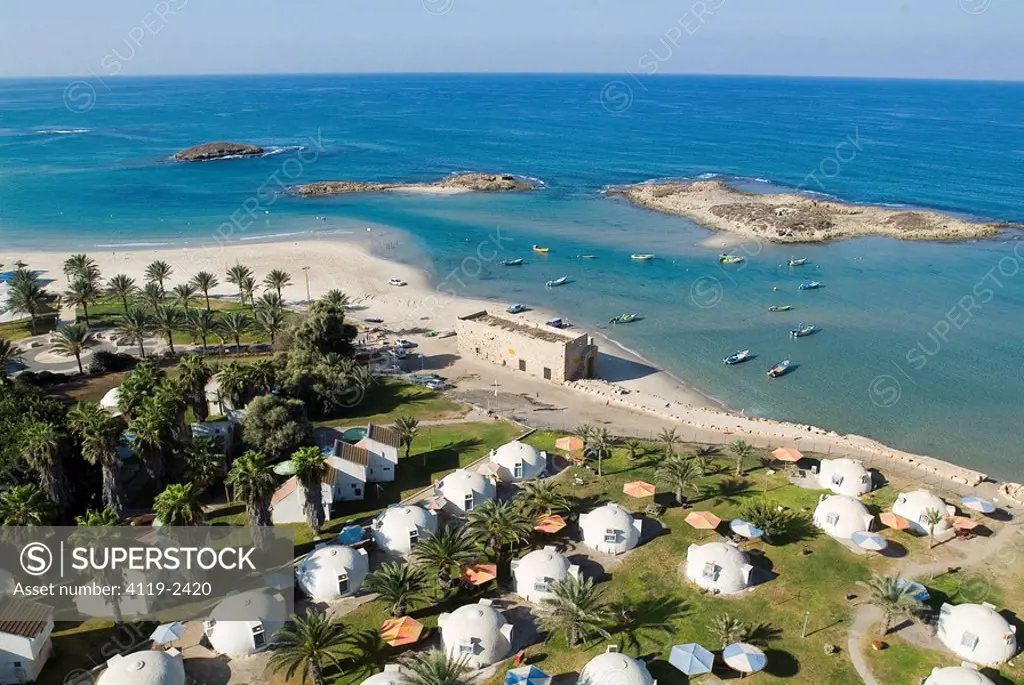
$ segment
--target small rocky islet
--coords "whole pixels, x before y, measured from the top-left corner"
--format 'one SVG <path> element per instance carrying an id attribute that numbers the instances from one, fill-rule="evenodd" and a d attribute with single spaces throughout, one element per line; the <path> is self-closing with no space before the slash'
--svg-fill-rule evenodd
<path id="1" fill-rule="evenodd" d="M 534 190 L 538 184 L 534 181 L 510 174 L 495 174 L 474 172 L 454 174 L 435 182 L 425 183 L 372 182 L 346 180 L 314 182 L 296 187 L 293 192 L 301 196 L 326 196 L 353 193 L 368 193 L 414 191 L 431 192 L 459 191 L 492 192 L 508 192 Z"/>
<path id="2" fill-rule="evenodd" d="M 177 161 L 207 161 L 232 157 L 245 157 L 256 156 L 264 154 L 264 149 L 255 145 L 221 141 L 201 144 L 176 152 L 173 158 Z"/>

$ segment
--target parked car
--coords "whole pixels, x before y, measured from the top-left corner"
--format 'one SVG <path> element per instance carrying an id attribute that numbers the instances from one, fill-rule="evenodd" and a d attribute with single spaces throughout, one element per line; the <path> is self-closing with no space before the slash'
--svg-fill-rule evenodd
<path id="1" fill-rule="evenodd" d="M 412 348 L 417 346 L 417 344 L 409 340 L 399 338 L 394 341 L 395 345 L 401 348 L 406 348 L 404 349 Z"/>
<path id="2" fill-rule="evenodd" d="M 392 278 L 388 280 L 388 285 L 399 287 L 406 286 L 407 282 L 401 279 L 397 278 Z"/>
<path id="3" fill-rule="evenodd" d="M 427 388 L 432 390 L 436 392 L 440 392 L 448 390 L 452 387 L 443 380 L 433 379 L 428 381 L 424 384 Z"/>
<path id="4" fill-rule="evenodd" d="M 512 304 L 508 307 L 506 311 L 511 314 L 517 314 L 526 311 L 526 307 L 524 305 L 516 303 L 517 304 Z"/>
<path id="5" fill-rule="evenodd" d="M 433 373 L 415 373 L 409 375 L 409 380 L 412 384 L 425 386 L 430 382 L 442 382 L 446 381 L 446 378 Z"/>
<path id="6" fill-rule="evenodd" d="M 374 323 L 376 324 L 383 323 L 383 319 L 378 317 L 367 317 L 362 320 L 366 323 Z"/>

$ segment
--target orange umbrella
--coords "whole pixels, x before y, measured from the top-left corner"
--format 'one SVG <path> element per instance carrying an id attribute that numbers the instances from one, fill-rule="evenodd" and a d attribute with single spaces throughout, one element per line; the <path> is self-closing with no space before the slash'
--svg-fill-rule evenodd
<path id="1" fill-rule="evenodd" d="M 449 502 L 441 495 L 437 494 L 430 497 L 425 500 L 425 505 L 428 510 L 435 511 L 443 509 Z"/>
<path id="2" fill-rule="evenodd" d="M 892 512 L 884 512 L 880 515 L 880 519 L 883 524 L 895 530 L 906 530 L 911 526 L 908 520 Z"/>
<path id="3" fill-rule="evenodd" d="M 772 456 L 776 459 L 782 461 L 795 463 L 802 459 L 803 457 L 802 453 L 794 448 L 790 448 L 780 447 L 772 452 Z"/>
<path id="4" fill-rule="evenodd" d="M 461 575 L 461 579 L 475 586 L 478 586 L 497 578 L 497 568 L 496 564 L 483 564 L 479 563 L 470 565 L 464 568 Z"/>
<path id="5" fill-rule="evenodd" d="M 384 622 L 379 631 L 379 635 L 384 642 L 393 647 L 413 644 L 419 640 L 424 629 L 424 625 L 406 615 L 405 617 L 390 619 Z"/>
<path id="6" fill-rule="evenodd" d="M 978 522 L 966 517 L 960 516 L 955 516 L 950 518 L 950 521 L 955 529 L 960 530 L 972 530 L 976 528 L 980 525 Z"/>
<path id="7" fill-rule="evenodd" d="M 715 530 L 720 524 L 722 520 L 710 512 L 700 511 L 693 511 L 686 516 L 685 521 L 694 528 L 708 530 Z"/>
<path id="8" fill-rule="evenodd" d="M 568 436 L 557 439 L 555 443 L 556 448 L 565 451 L 569 452 L 582 450 L 584 447 L 584 442 L 581 438 L 574 436 Z"/>
<path id="9" fill-rule="evenodd" d="M 547 533 L 556 533 L 565 528 L 567 524 L 562 516 L 558 515 L 545 515 L 537 518 L 534 530 Z"/>
<path id="10" fill-rule="evenodd" d="M 489 462 L 481 465 L 477 471 L 479 474 L 489 478 L 497 478 L 499 474 L 499 467 L 495 464 Z"/>
<path id="11" fill-rule="evenodd" d="M 636 498 L 642 498 L 654 496 L 656 489 L 654 485 L 641 481 L 634 481 L 624 485 L 623 492 L 626 494 Z"/>

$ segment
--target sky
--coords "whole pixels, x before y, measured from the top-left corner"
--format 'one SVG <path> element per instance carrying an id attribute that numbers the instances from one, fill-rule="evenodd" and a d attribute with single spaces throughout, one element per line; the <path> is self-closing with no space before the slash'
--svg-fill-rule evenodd
<path id="1" fill-rule="evenodd" d="M 343 0 L 109 0 L 98 2 L 0 0 L 0 77 L 97 76 L 138 76 L 167 74 L 419 72 L 576 72 L 652 74 L 698 73 L 1024 80 L 1024 3 L 1019 0 L 515 0 L 380 0 L 374 3 Z"/>

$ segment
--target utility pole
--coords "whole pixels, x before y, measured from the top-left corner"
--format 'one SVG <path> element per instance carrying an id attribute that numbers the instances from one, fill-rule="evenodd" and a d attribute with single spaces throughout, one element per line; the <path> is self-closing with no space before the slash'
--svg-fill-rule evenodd
<path id="1" fill-rule="evenodd" d="M 309 274 L 310 266 L 303 266 L 302 269 L 305 275 L 305 281 L 307 300 L 306 299 L 307 308 L 310 303 L 311 299 L 310 295 Z"/>
<path id="2" fill-rule="evenodd" d="M 801 638 L 806 638 L 807 634 L 807 626 L 809 618 L 810 613 L 808 610 L 805 614 L 805 618 L 801 635 Z"/>

